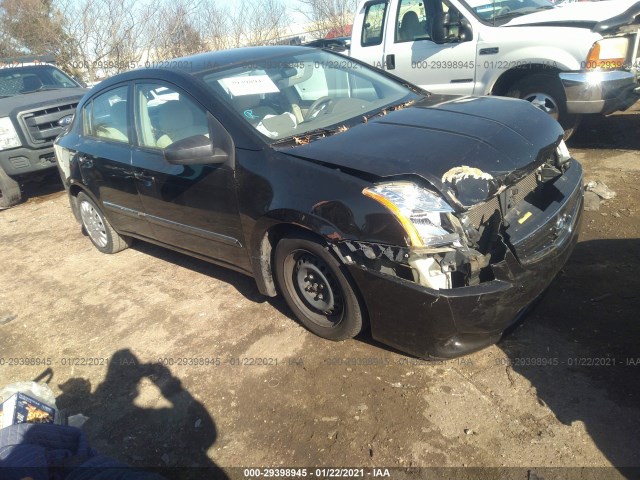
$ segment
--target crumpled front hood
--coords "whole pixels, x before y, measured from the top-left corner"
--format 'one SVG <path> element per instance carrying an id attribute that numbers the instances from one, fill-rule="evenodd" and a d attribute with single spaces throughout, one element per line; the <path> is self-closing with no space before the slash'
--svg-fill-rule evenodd
<path id="1" fill-rule="evenodd" d="M 517 17 L 505 24 L 504 26 L 509 26 L 528 25 L 557 23 L 565 26 L 572 23 L 581 24 L 590 23 L 594 24 L 612 17 L 624 12 L 637 2 L 637 0 L 607 0 L 603 1 L 579 2 L 560 5 L 556 8 L 540 11 Z"/>
<path id="2" fill-rule="evenodd" d="M 359 124 L 343 132 L 299 146 L 279 149 L 281 152 L 301 158 L 374 176 L 378 178 L 419 176 L 426 180 L 460 209 L 491 198 L 502 185 L 511 185 L 542 162 L 542 152 L 554 147 L 563 135 L 563 129 L 546 114 L 523 100 L 488 97 L 468 97 L 433 95 L 407 108 L 371 119 L 367 123 Z M 459 183 L 462 179 L 475 180 Z"/>

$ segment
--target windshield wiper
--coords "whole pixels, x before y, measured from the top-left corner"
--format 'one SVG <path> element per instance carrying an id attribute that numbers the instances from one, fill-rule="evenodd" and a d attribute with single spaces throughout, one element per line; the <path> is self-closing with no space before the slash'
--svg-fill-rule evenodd
<path id="1" fill-rule="evenodd" d="M 416 100 L 411 100 L 406 102 L 399 104 L 392 105 L 379 110 L 372 114 L 363 116 L 362 123 L 367 123 L 369 119 L 380 116 L 386 116 L 389 112 L 403 109 L 410 106 L 416 102 Z"/>
<path id="2" fill-rule="evenodd" d="M 279 145 L 293 143 L 297 145 L 304 145 L 314 140 L 346 131 L 349 127 L 344 124 L 334 128 L 328 128 L 324 127 L 315 129 L 302 133 L 299 135 L 294 135 L 275 140 L 271 145 Z M 367 123 L 369 119 L 380 116 L 384 116 L 391 111 L 400 110 L 414 104 L 417 100 L 412 100 L 398 104 L 395 104 L 376 111 L 369 115 L 362 116 L 362 123 Z"/>
<path id="3" fill-rule="evenodd" d="M 21 92 L 21 94 L 27 94 L 44 91 L 58 90 L 60 88 L 58 87 L 48 87 L 44 88 L 41 88 L 29 91 Z"/>
<path id="4" fill-rule="evenodd" d="M 303 145 L 308 143 L 312 140 L 325 137 L 333 134 L 345 131 L 349 128 L 344 125 L 333 128 L 328 128 L 324 127 L 311 130 L 303 133 L 282 138 L 272 142 L 272 145 L 276 145 L 292 143 L 299 145 Z"/>

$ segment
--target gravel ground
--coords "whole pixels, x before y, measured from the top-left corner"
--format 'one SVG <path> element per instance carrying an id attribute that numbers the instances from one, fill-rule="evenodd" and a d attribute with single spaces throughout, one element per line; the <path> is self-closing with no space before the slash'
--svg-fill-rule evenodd
<path id="1" fill-rule="evenodd" d="M 622 468 L 640 466 L 640 353 L 638 349 L 640 296 L 640 106 L 628 113 L 586 121 L 568 146 L 585 168 L 586 178 L 604 181 L 617 195 L 594 211 L 585 212 L 580 241 L 572 257 L 535 310 L 499 344 L 458 360 L 429 364 L 393 351 L 366 336 L 337 344 L 315 337 L 296 323 L 282 300 L 261 297 L 251 278 L 142 242 L 116 256 L 101 255 L 81 233 L 58 181 L 27 190 L 28 201 L 0 215 L 0 384 L 43 377 L 56 394 L 58 406 L 70 414 L 81 413 L 90 418 L 84 426 L 95 449 L 135 466 L 217 466 L 234 478 L 244 473 L 231 467 L 501 467 L 515 478 L 551 478 L 560 472 L 601 477 L 633 478 Z M 610 467 L 606 470 L 548 470 L 544 467 Z M 471 478 L 477 471 L 462 469 L 456 475 Z M 253 359 L 266 365 L 243 365 L 243 359 Z"/>

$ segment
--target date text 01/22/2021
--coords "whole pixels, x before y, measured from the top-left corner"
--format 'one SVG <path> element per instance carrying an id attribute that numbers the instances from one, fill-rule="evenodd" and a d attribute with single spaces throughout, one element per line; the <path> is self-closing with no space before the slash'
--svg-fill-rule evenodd
<path id="1" fill-rule="evenodd" d="M 348 478 L 383 477 L 390 478 L 391 474 L 388 468 L 336 468 L 326 467 L 324 468 L 245 468 L 242 475 L 246 478 L 305 478 L 309 477 L 326 478 Z"/>

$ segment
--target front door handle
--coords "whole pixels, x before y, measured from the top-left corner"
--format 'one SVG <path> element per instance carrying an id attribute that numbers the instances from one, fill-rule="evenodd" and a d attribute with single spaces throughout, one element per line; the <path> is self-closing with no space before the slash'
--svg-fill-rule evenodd
<path id="1" fill-rule="evenodd" d="M 385 65 L 387 70 L 391 70 L 395 69 L 395 54 L 389 54 L 387 55 L 386 56 Z"/>
<path id="2" fill-rule="evenodd" d="M 142 182 L 146 185 L 150 185 L 155 181 L 155 177 L 148 175 L 147 175 L 140 171 L 134 171 L 133 175 L 136 180 L 138 180 Z"/>

